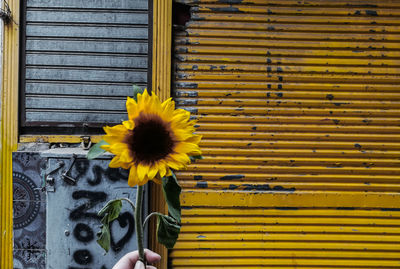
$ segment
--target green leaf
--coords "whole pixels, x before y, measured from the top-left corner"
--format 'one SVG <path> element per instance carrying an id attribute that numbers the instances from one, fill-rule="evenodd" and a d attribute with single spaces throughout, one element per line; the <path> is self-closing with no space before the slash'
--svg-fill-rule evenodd
<path id="1" fill-rule="evenodd" d="M 101 228 L 101 232 L 100 230 L 97 234 L 98 238 L 96 242 L 107 252 L 109 251 L 110 247 L 110 234 L 109 225 L 102 225 Z"/>
<path id="2" fill-rule="evenodd" d="M 163 215 L 157 215 L 157 232 L 158 242 L 162 244 L 168 248 L 169 249 L 173 248 L 178 238 L 180 231 L 181 226 L 171 217 Z"/>
<path id="3" fill-rule="evenodd" d="M 109 251 L 110 245 L 110 229 L 109 227 L 110 223 L 118 217 L 122 208 L 122 203 L 121 199 L 115 199 L 117 200 L 112 200 L 107 203 L 98 213 L 99 216 L 104 216 L 101 220 L 102 226 L 101 225 L 101 229 L 102 230 L 97 233 L 98 238 L 97 243 L 107 252 Z"/>
<path id="4" fill-rule="evenodd" d="M 136 102 L 137 100 L 137 96 L 140 92 L 141 95 L 144 91 L 144 89 L 143 89 L 138 86 L 134 84 L 133 87 L 133 98 Z"/>
<path id="5" fill-rule="evenodd" d="M 105 153 L 106 151 L 103 149 L 99 147 L 103 145 L 108 145 L 108 143 L 103 140 L 101 140 L 93 146 L 91 147 L 87 154 L 87 159 L 91 160 L 96 158 Z"/>
<path id="6" fill-rule="evenodd" d="M 180 199 L 179 197 L 181 192 L 181 188 L 178 183 L 177 179 L 174 173 L 172 171 L 172 176 L 167 177 L 163 178 L 162 183 L 163 191 L 166 202 L 168 206 L 168 211 L 171 216 L 179 223 L 181 223 L 181 210 Z"/>
<path id="7" fill-rule="evenodd" d="M 98 213 L 99 216 L 104 216 L 103 219 L 107 218 L 106 219 L 107 222 L 110 222 L 117 218 L 118 218 L 120 212 L 122 208 L 122 203 L 121 199 L 115 199 L 117 200 L 112 200 L 107 203 Z"/>
<path id="8" fill-rule="evenodd" d="M 203 156 L 202 155 L 198 155 L 196 156 L 189 156 L 189 157 L 191 161 L 191 162 L 195 162 L 197 160 L 202 160 L 203 158 Z"/>

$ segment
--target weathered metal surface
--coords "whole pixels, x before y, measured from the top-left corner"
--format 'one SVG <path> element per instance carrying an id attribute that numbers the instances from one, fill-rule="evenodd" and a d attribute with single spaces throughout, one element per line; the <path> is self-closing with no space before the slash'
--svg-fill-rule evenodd
<path id="1" fill-rule="evenodd" d="M 400 266 L 399 234 L 396 230 L 399 224 L 398 206 L 400 199 L 400 165 L 398 156 L 400 152 L 400 96 L 399 25 L 400 3 L 396 1 L 278 1 L 246 0 L 240 1 L 180 0 L 176 2 L 191 5 L 191 16 L 184 29 L 177 30 L 175 36 L 175 64 L 174 91 L 177 105 L 194 113 L 193 118 L 198 120 L 197 129 L 203 136 L 201 144 L 205 158 L 191 165 L 188 170 L 177 174 L 184 188 L 182 199 L 184 205 L 183 232 L 177 245 L 171 254 L 171 264 L 176 268 L 214 268 L 221 266 L 244 268 L 274 267 L 280 268 L 396 268 Z"/>
<path id="2" fill-rule="evenodd" d="M 147 82 L 148 0 L 132 1 L 123 0 L 103 1 L 72 1 L 58 0 L 56 1 L 27 1 L 25 8 L 24 43 L 25 49 L 22 87 L 25 95 L 23 99 L 22 126 L 66 126 L 62 124 L 86 126 L 99 125 L 102 116 L 106 117 L 108 123 L 117 123 L 121 120 L 119 108 L 124 106 L 126 96 L 131 95 L 133 83 L 144 87 Z M 118 106 L 114 105 L 113 99 L 101 98 L 95 101 L 99 107 L 110 109 L 101 115 L 95 113 L 100 111 L 92 106 L 91 98 L 97 98 L 104 96 L 113 96 L 118 98 Z M 74 118 L 78 112 L 80 116 Z M 29 132 L 29 128 L 23 131 Z"/>
<path id="3" fill-rule="evenodd" d="M 111 248 L 109 253 L 104 256 L 104 251 L 96 242 L 96 232 L 100 230 L 100 219 L 97 215 L 98 210 L 109 200 L 124 197 L 135 200 L 136 190 L 127 185 L 127 171 L 122 169 L 108 169 L 109 158 L 89 161 L 85 158 L 86 152 L 81 149 L 73 148 L 63 148 L 39 152 L 14 152 L 13 166 L 14 178 L 14 268 L 67 268 L 111 268 L 122 255 L 136 247 L 136 234 L 134 230 L 134 219 L 132 209 L 125 201 L 120 216 L 111 226 Z M 75 184 L 63 178 L 64 173 L 75 180 Z M 50 178 L 54 179 L 54 184 L 46 183 L 42 180 Z M 77 158 L 72 163 L 71 154 L 76 154 Z M 143 204 L 147 205 L 147 194 Z M 144 211 L 147 212 L 147 206 Z"/>

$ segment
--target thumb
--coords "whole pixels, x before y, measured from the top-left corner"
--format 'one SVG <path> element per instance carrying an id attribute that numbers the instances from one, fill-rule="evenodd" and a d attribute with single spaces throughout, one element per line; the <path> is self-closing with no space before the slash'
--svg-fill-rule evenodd
<path id="1" fill-rule="evenodd" d="M 135 265 L 134 269 L 146 269 L 145 265 L 142 261 L 138 260 Z"/>

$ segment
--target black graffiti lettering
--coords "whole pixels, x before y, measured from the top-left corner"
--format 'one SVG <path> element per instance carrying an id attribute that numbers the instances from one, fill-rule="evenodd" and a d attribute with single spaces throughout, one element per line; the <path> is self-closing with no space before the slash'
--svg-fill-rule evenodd
<path id="1" fill-rule="evenodd" d="M 91 218 L 100 219 L 98 218 L 97 213 L 91 212 L 86 212 L 90 209 L 91 209 L 99 203 L 106 201 L 107 195 L 106 193 L 102 192 L 96 192 L 81 190 L 73 192 L 72 197 L 72 198 L 76 200 L 79 199 L 83 199 L 84 198 L 89 200 L 83 204 L 72 211 L 69 216 L 71 220 L 76 220 L 84 218 Z"/>
<path id="2" fill-rule="evenodd" d="M 83 223 L 78 223 L 75 227 L 73 233 L 74 237 L 78 240 L 82 242 L 89 242 L 93 240 L 94 238 L 94 234 L 92 229 L 87 225 Z"/>
<path id="3" fill-rule="evenodd" d="M 117 228 L 120 229 L 120 227 L 125 228 L 127 225 L 128 227 L 126 234 L 117 242 L 116 243 L 113 237 L 113 233 L 111 231 L 111 247 L 115 252 L 119 252 L 129 241 L 133 235 L 134 231 L 134 218 L 132 214 L 128 212 L 126 212 L 122 214 L 115 220 L 114 220 L 111 226 L 111 230 L 113 230 L 113 226 L 114 227 L 118 226 L 116 222 L 118 222 L 119 226 L 121 226 Z"/>
<path id="4" fill-rule="evenodd" d="M 128 174 L 129 176 L 128 170 L 123 169 L 119 168 L 109 168 L 105 170 L 105 175 L 106 173 L 107 178 L 114 182 L 116 182 L 120 180 L 127 181 L 128 179 Z"/>
<path id="5" fill-rule="evenodd" d="M 89 168 L 90 164 L 89 165 L 89 160 L 85 159 L 79 159 L 81 158 L 77 159 L 73 167 L 76 172 L 77 173 L 76 178 L 80 178 L 84 176 L 87 172 Z"/>
<path id="6" fill-rule="evenodd" d="M 81 265 L 86 265 L 92 263 L 93 259 L 92 255 L 88 250 L 84 249 L 80 250 L 78 250 L 74 252 L 73 257 L 75 262 Z"/>

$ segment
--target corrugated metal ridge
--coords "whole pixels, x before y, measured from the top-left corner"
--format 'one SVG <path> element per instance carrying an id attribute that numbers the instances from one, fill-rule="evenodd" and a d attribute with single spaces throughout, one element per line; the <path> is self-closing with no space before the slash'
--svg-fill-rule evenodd
<path id="1" fill-rule="evenodd" d="M 177 106 L 189 110 L 198 121 L 196 126 L 199 134 L 203 135 L 201 146 L 205 158 L 196 162 L 177 175 L 183 187 L 182 202 L 184 206 L 182 234 L 170 257 L 173 268 L 219 268 L 225 266 L 232 268 L 397 268 L 400 264 L 399 255 L 399 210 L 400 102 L 400 49 L 398 45 L 400 38 L 400 1 L 317 1 L 280 1 L 246 0 L 240 1 L 178 0 L 179 3 L 191 4 L 191 18 L 183 31 L 177 32 L 175 38 L 175 72 L 174 90 Z"/>

